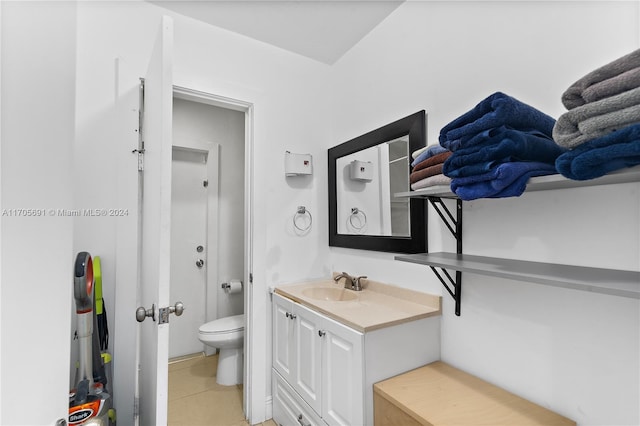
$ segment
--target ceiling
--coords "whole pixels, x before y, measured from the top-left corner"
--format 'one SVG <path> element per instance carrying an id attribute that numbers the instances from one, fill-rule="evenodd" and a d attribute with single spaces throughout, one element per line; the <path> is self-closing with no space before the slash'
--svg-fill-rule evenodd
<path id="1" fill-rule="evenodd" d="M 249 37 L 313 59 L 328 64 L 333 64 L 398 7 L 404 0 L 239 0 L 232 1 L 214 0 L 147 0 L 152 3 L 178 13 Z"/>

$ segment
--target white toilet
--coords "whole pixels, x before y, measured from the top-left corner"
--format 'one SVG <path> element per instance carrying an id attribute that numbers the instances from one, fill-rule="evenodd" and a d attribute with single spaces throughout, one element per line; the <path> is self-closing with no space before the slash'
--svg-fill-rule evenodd
<path id="1" fill-rule="evenodd" d="M 244 314 L 221 318 L 207 323 L 199 327 L 198 337 L 200 341 L 209 346 L 214 347 L 219 349 L 217 372 L 216 382 L 221 385 L 234 385 L 243 383 L 243 350 L 244 328 Z"/>

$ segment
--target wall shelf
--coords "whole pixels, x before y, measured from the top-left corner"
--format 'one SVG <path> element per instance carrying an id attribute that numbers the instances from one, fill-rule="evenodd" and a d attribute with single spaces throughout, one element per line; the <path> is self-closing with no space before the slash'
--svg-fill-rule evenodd
<path id="1" fill-rule="evenodd" d="M 398 198 L 422 198 L 428 201 L 436 211 L 457 242 L 456 253 L 447 253 L 443 252 L 396 256 L 395 260 L 428 265 L 455 301 L 455 315 L 460 316 L 462 284 L 462 272 L 467 272 L 519 281 L 637 299 L 640 299 L 640 272 L 577 266 L 468 255 L 462 253 L 462 202 L 446 185 L 393 194 Z M 640 165 L 611 173 L 596 179 L 581 181 L 570 180 L 559 174 L 530 178 L 525 191 L 539 191 L 570 188 L 588 187 L 635 182 L 640 182 Z M 456 199 L 456 213 L 455 218 L 442 199 Z M 455 271 L 455 278 L 449 273 L 448 268 Z"/>
<path id="2" fill-rule="evenodd" d="M 640 299 L 640 272 L 577 266 L 517 260 L 441 252 L 433 253 L 395 256 L 396 260 L 427 265 L 434 267 L 447 268 L 459 271 L 520 281 L 593 292 L 618 296 Z"/>
<path id="3" fill-rule="evenodd" d="M 526 192 L 570 188 L 587 187 L 634 182 L 640 182 L 640 165 L 634 167 L 625 169 L 610 173 L 599 178 L 583 181 L 579 181 L 568 179 L 559 174 L 536 177 L 531 178 L 527 185 Z M 455 194 L 451 192 L 448 185 L 440 185 L 414 191 L 394 193 L 395 197 L 400 198 L 406 197 L 413 198 L 427 197 L 450 198 L 458 198 Z"/>

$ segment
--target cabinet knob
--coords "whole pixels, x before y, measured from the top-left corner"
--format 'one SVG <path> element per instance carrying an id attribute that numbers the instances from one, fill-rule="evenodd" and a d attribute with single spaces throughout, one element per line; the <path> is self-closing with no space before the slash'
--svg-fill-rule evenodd
<path id="1" fill-rule="evenodd" d="M 326 333 L 324 330 L 320 330 L 319 329 L 318 334 L 320 337 L 324 337 Z"/>
<path id="2" fill-rule="evenodd" d="M 286 312 L 286 317 L 293 320 L 294 319 L 296 318 L 296 315 L 292 313 L 288 312 Z"/>
<path id="3" fill-rule="evenodd" d="M 302 414 L 300 414 L 297 419 L 298 423 L 302 426 L 311 426 L 311 423 L 306 423 L 305 425 L 304 420 Z"/>

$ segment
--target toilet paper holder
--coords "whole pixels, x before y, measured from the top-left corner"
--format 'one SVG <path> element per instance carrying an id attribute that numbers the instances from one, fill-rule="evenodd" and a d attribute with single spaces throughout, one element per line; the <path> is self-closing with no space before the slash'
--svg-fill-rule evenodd
<path id="1" fill-rule="evenodd" d="M 221 288 L 224 290 L 230 290 L 232 286 L 231 287 L 231 283 L 226 283 L 226 282 L 221 284 Z M 243 285 L 242 281 L 239 281 L 239 282 L 241 286 Z"/>

